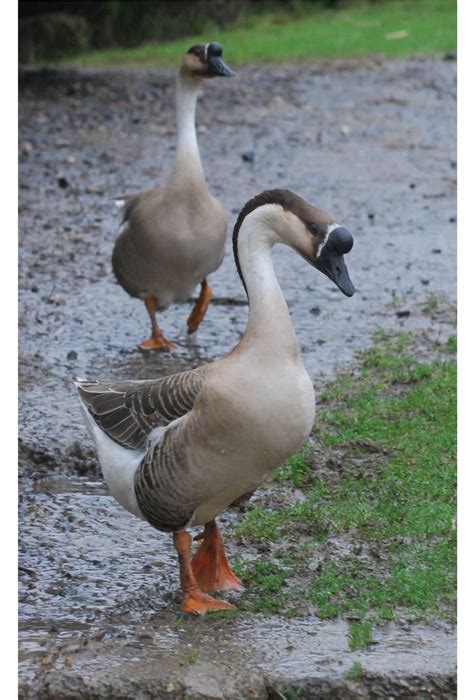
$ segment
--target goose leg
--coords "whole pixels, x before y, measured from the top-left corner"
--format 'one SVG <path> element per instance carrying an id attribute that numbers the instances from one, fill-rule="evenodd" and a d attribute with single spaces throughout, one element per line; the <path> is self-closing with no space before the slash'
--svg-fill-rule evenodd
<path id="1" fill-rule="evenodd" d="M 179 557 L 180 577 L 181 588 L 184 598 L 181 608 L 182 612 L 194 614 L 203 614 L 214 611 L 231 609 L 233 607 L 229 603 L 215 599 L 203 592 L 199 587 L 197 583 L 192 569 L 191 562 L 192 540 L 191 535 L 184 530 L 173 533 L 173 541 Z"/>
<path id="2" fill-rule="evenodd" d="M 212 288 L 205 278 L 201 284 L 201 289 L 199 297 L 187 321 L 188 329 L 188 333 L 194 333 L 198 328 L 206 313 L 212 297 Z"/>
<path id="3" fill-rule="evenodd" d="M 235 575 L 229 565 L 224 549 L 222 535 L 214 519 L 206 524 L 203 532 L 195 539 L 203 539 L 199 549 L 192 560 L 192 569 L 197 582 L 200 588 L 205 591 L 229 590 L 234 589 L 239 590 L 243 590 L 243 584 Z"/>
<path id="4" fill-rule="evenodd" d="M 152 329 L 152 333 L 150 338 L 141 342 L 139 348 L 143 350 L 153 350 L 172 349 L 177 347 L 173 342 L 167 340 L 160 329 L 156 320 L 156 314 L 158 305 L 157 300 L 154 296 L 150 296 L 143 299 L 147 310 L 150 317 Z"/>

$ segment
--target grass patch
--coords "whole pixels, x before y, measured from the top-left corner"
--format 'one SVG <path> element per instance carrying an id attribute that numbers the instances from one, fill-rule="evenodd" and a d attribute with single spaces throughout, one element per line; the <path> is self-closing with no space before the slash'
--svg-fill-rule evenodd
<path id="1" fill-rule="evenodd" d="M 312 6 L 309 2 L 298 3 L 298 13 L 275 13 L 247 16 L 240 26 L 223 31 L 209 28 L 208 32 L 165 43 L 150 44 L 128 49 L 111 49 L 93 52 L 66 59 L 62 63 L 80 66 L 175 66 L 193 43 L 220 41 L 225 49 L 225 54 L 231 65 L 253 62 L 276 63 L 309 61 L 320 58 L 337 58 L 362 56 L 376 53 L 399 57 L 423 54 L 432 55 L 456 48 L 456 0 L 393 0 L 384 3 L 359 3 L 336 11 Z"/>
<path id="2" fill-rule="evenodd" d="M 371 624 L 403 615 L 422 620 L 433 616 L 454 619 L 455 610 L 455 587 L 456 391 L 455 340 L 452 336 L 444 346 L 437 345 L 438 357 L 431 362 L 419 362 L 413 337 L 404 334 L 393 337 L 379 332 L 371 349 L 361 355 L 358 373 L 341 375 L 325 392 L 316 419 L 317 441 L 287 462 L 277 474 L 277 490 L 246 515 L 236 531 L 238 539 L 257 549 L 256 560 L 239 562 L 239 574 L 251 589 L 244 603 L 249 610 L 293 614 L 315 613 L 322 618 L 345 616 L 357 622 L 351 624 L 351 649 L 371 643 Z"/>
<path id="3" fill-rule="evenodd" d="M 351 667 L 347 673 L 347 678 L 349 679 L 356 680 L 365 677 L 365 670 L 360 662 L 355 662 Z"/>
<path id="4" fill-rule="evenodd" d="M 360 623 L 353 622 L 349 624 L 350 637 L 349 646 L 350 650 L 354 651 L 364 647 L 370 646 L 373 642 L 372 632 L 372 628 L 371 624 L 366 622 Z"/>
<path id="5" fill-rule="evenodd" d="M 194 664 L 198 661 L 199 657 L 199 653 L 197 650 L 193 650 L 187 655 L 186 660 L 189 665 L 193 665 Z"/>
<path id="6" fill-rule="evenodd" d="M 280 467 L 275 476 L 277 483 L 289 483 L 295 487 L 300 487 L 312 477 L 312 470 L 310 465 L 308 462 L 308 457 L 311 452 L 311 446 L 307 443 L 299 453 L 290 457 L 282 467 Z"/>

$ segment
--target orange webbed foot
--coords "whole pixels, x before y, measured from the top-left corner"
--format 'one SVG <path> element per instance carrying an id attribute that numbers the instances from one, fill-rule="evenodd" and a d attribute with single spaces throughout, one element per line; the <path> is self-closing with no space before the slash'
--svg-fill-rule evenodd
<path id="1" fill-rule="evenodd" d="M 178 346 L 176 344 L 168 340 L 163 337 L 152 337 L 148 339 L 141 342 L 138 346 L 140 350 L 145 351 L 161 351 L 174 349 Z"/>
<path id="2" fill-rule="evenodd" d="M 232 609 L 234 607 L 229 603 L 225 601 L 215 599 L 199 590 L 194 590 L 194 591 L 186 593 L 180 610 L 185 613 L 199 615 L 203 615 L 209 612 L 213 612 Z"/>
<path id="3" fill-rule="evenodd" d="M 233 590 L 243 590 L 244 586 L 240 580 L 233 572 L 228 562 L 224 549 L 222 536 L 214 520 L 213 522 L 206 524 L 204 532 L 195 539 L 202 539 L 202 543 L 199 549 L 192 559 L 192 570 L 197 583 L 200 589 L 204 591 Z"/>

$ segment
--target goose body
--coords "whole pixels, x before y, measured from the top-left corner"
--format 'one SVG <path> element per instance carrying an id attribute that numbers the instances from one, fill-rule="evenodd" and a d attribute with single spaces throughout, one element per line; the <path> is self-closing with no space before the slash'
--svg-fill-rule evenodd
<path id="1" fill-rule="evenodd" d="M 330 217 L 287 190 L 272 190 L 250 200 L 239 215 L 234 232 L 234 248 L 237 266 L 249 298 L 249 319 L 242 341 L 226 356 L 204 367 L 155 380 L 105 383 L 78 383 L 79 394 L 91 433 L 95 441 L 105 478 L 112 493 L 122 505 L 160 530 L 173 532 L 180 559 L 181 581 L 184 597 L 183 610 L 190 612 L 220 609 L 228 605 L 209 597 L 202 591 L 237 586 L 239 582 L 228 567 L 214 518 L 238 497 L 258 487 L 267 475 L 304 444 L 313 426 L 315 405 L 312 382 L 305 369 L 286 303 L 274 272 L 270 250 L 278 242 L 291 246 L 304 258 L 331 278 L 349 296 L 354 292 L 342 256 L 352 248 L 352 238 L 346 230 L 334 223 Z M 190 545 L 185 528 L 205 524 L 203 544 L 191 563 Z M 219 566 L 210 555 L 219 550 Z"/>
<path id="2" fill-rule="evenodd" d="M 151 337 L 140 345 L 143 350 L 171 348 L 175 345 L 165 338 L 156 321 L 156 312 L 166 310 L 171 304 L 188 302 L 197 285 L 201 284 L 201 294 L 188 322 L 188 332 L 196 331 L 206 312 L 212 293 L 207 277 L 219 267 L 223 259 L 227 225 L 227 215 L 222 204 L 208 192 L 198 148 L 195 125 L 195 113 L 199 87 L 203 79 L 234 74 L 222 61 L 222 48 L 216 43 L 192 46 L 183 59 L 178 73 L 176 91 L 177 143 L 176 160 L 167 187 L 157 187 L 129 198 L 125 203 L 121 228 L 112 255 L 112 266 L 118 282 L 132 296 L 144 300 L 151 321 L 152 329 Z"/>
<path id="3" fill-rule="evenodd" d="M 211 196 L 204 186 L 199 193 L 195 182 L 191 182 L 188 190 L 182 185 L 176 187 L 156 188 L 145 193 L 130 202 L 113 253 L 113 268 L 117 279 L 123 288 L 132 296 L 145 300 L 150 297 L 155 297 L 157 311 L 163 311 L 173 304 L 188 302 L 197 286 L 210 274 L 219 268 L 223 258 L 227 226 L 227 215 L 221 204 Z M 170 232 L 170 236 L 160 236 L 160 231 Z"/>

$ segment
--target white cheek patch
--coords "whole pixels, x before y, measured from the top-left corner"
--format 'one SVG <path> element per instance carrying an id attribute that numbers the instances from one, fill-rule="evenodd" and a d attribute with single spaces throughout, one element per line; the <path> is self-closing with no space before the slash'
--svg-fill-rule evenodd
<path id="1" fill-rule="evenodd" d="M 327 242 L 330 235 L 335 229 L 340 227 L 338 223 L 333 223 L 329 225 L 328 225 L 326 234 L 322 242 L 320 243 L 316 257 L 319 258 Z"/>
<path id="2" fill-rule="evenodd" d="M 207 64 L 207 60 L 208 50 L 209 44 L 206 44 L 204 50 L 204 60 Z"/>

